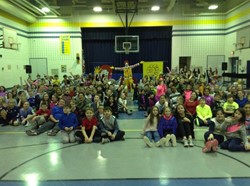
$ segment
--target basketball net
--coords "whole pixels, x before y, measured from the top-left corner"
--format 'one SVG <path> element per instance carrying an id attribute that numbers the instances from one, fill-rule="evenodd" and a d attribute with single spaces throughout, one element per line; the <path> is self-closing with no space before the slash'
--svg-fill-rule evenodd
<path id="1" fill-rule="evenodd" d="M 128 47 L 125 47 L 124 50 L 125 54 L 128 55 L 130 50 L 130 49 L 129 45 Z"/>

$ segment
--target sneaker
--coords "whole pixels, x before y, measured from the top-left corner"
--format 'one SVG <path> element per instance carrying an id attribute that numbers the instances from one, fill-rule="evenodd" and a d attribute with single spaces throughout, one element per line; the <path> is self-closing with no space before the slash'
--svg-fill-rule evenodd
<path id="1" fill-rule="evenodd" d="M 26 130 L 26 134 L 29 136 L 37 136 L 38 134 L 36 131 L 32 130 Z"/>
<path id="2" fill-rule="evenodd" d="M 47 135 L 50 136 L 56 136 L 56 135 L 58 131 L 54 130 L 51 130 L 47 132 Z"/>
<path id="3" fill-rule="evenodd" d="M 110 141 L 110 139 L 108 138 L 102 138 L 101 144 L 102 143 L 103 144 L 111 142 Z"/>
<path id="4" fill-rule="evenodd" d="M 144 139 L 143 137 L 144 141 L 148 147 L 153 147 L 153 143 L 151 142 L 147 136 L 144 136 Z"/>
<path id="5" fill-rule="evenodd" d="M 218 149 L 218 141 L 215 139 L 211 141 L 212 143 L 212 149 L 215 153 Z"/>
<path id="6" fill-rule="evenodd" d="M 183 143 L 184 141 L 184 147 L 188 147 L 189 146 L 188 141 L 187 139 L 184 139 Z"/>
<path id="7" fill-rule="evenodd" d="M 31 125 L 28 121 L 24 126 L 27 127 Z"/>
<path id="8" fill-rule="evenodd" d="M 132 115 L 133 111 L 134 110 L 128 110 L 127 113 L 128 115 Z"/>
<path id="9" fill-rule="evenodd" d="M 207 141 L 205 145 L 205 147 L 203 147 L 202 152 L 206 153 L 211 151 L 212 146 L 212 142 L 211 141 Z"/>
<path id="10" fill-rule="evenodd" d="M 166 139 L 165 138 L 161 138 L 157 143 L 156 141 L 156 147 L 160 147 L 164 145 L 166 143 Z"/>
<path id="11" fill-rule="evenodd" d="M 176 136 L 173 134 L 172 133 L 170 137 L 172 144 L 173 145 L 171 146 L 176 147 L 177 143 L 176 140 Z"/>
<path id="12" fill-rule="evenodd" d="M 171 135 L 167 134 L 165 139 L 166 143 L 165 141 L 165 146 L 168 147 L 169 146 L 170 138 L 171 140 Z"/>
<path id="13" fill-rule="evenodd" d="M 250 151 L 250 143 L 246 143 L 245 145 L 245 149 L 246 151 Z"/>
<path id="14" fill-rule="evenodd" d="M 13 122 L 13 126 L 17 126 L 20 125 L 20 122 L 17 120 Z"/>
<path id="15" fill-rule="evenodd" d="M 188 142 L 189 147 L 193 147 L 194 146 L 193 141 L 192 139 L 189 139 Z"/>

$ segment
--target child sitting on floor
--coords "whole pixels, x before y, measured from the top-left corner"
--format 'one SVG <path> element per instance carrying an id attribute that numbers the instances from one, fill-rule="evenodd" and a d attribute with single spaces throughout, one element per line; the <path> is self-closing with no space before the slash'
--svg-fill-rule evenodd
<path id="1" fill-rule="evenodd" d="M 157 106 L 153 106 L 155 107 L 152 107 L 151 111 L 148 117 L 146 118 L 142 134 L 145 135 L 143 139 L 144 139 L 144 141 L 148 147 L 153 147 L 153 142 L 155 142 L 155 145 L 158 147 L 160 147 L 164 145 L 166 141 L 166 139 L 164 138 L 160 138 L 160 136 L 158 132 L 157 127 L 159 120 L 160 115 L 159 114 L 159 110 Z"/>
<path id="2" fill-rule="evenodd" d="M 175 147 L 176 145 L 176 137 L 177 123 L 176 119 L 172 114 L 171 109 L 169 107 L 165 107 L 163 111 L 163 114 L 159 121 L 158 126 L 158 131 L 161 138 L 165 137 L 166 141 L 165 145 L 168 146 L 169 146 L 169 142 L 171 141 L 172 146 Z"/>
<path id="3" fill-rule="evenodd" d="M 75 134 L 76 137 L 79 143 L 85 143 L 100 142 L 101 140 L 100 134 L 98 130 L 97 129 L 98 121 L 96 117 L 94 115 L 94 109 L 91 107 L 87 107 L 85 110 L 86 117 L 84 118 L 83 118 L 82 122 L 81 131 L 77 131 Z"/>
<path id="4" fill-rule="evenodd" d="M 75 141 L 75 130 L 78 125 L 78 120 L 75 113 L 72 112 L 70 106 L 66 105 L 63 108 L 64 115 L 63 113 L 62 117 L 59 120 L 59 127 L 61 130 L 62 139 L 62 143 L 74 143 Z"/>
<path id="5" fill-rule="evenodd" d="M 111 141 L 125 140 L 124 139 L 125 132 L 120 130 L 119 129 L 118 123 L 116 117 L 112 115 L 112 109 L 109 107 L 105 107 L 104 110 L 104 115 L 100 120 L 100 124 L 99 122 L 101 132 L 102 140 L 102 144 L 107 143 Z"/>

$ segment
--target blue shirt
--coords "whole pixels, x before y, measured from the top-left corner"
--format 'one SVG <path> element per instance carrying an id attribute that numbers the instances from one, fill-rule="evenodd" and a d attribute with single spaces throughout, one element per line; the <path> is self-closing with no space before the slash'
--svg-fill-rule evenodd
<path id="1" fill-rule="evenodd" d="M 56 120 L 60 120 L 61 116 L 64 114 L 63 109 L 63 107 L 55 106 L 55 108 L 54 106 L 51 112 L 51 113 Z"/>
<path id="2" fill-rule="evenodd" d="M 75 113 L 71 113 L 67 114 L 64 113 L 61 117 L 59 121 L 59 128 L 62 130 L 64 130 L 65 127 L 73 127 L 75 129 L 78 125 L 78 120 Z"/>
<path id="3" fill-rule="evenodd" d="M 237 102 L 240 108 L 243 108 L 246 103 L 248 102 L 247 98 L 243 98 L 241 101 L 238 97 L 236 100 L 236 104 Z"/>

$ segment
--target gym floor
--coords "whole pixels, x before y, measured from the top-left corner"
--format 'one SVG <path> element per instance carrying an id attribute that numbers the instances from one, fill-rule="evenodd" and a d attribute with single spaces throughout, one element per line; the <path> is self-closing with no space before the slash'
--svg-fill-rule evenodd
<path id="1" fill-rule="evenodd" d="M 219 185 L 224 186 L 228 185 L 232 186 L 237 185 L 245 186 L 250 184 L 250 160 L 249 153 L 245 152 L 231 152 L 219 149 L 217 153 L 202 153 L 203 141 L 194 141 L 195 147 L 184 148 L 181 142 L 175 147 L 150 148 L 146 147 L 140 134 L 144 124 L 144 119 L 143 112 L 137 111 L 131 115 L 121 114 L 118 121 L 121 130 L 126 132 L 125 141 L 116 142 L 104 144 L 62 144 L 60 134 L 54 137 L 48 136 L 45 133 L 38 136 L 27 136 L 24 131 L 28 128 L 23 126 L 14 127 L 10 126 L 0 127 L 1 145 L 0 150 L 1 162 L 0 177 L 0 186 L 36 186 L 40 185 L 47 186 L 100 185 L 109 186 L 116 185 L 123 186 L 132 185 L 136 186 L 141 185 L 145 186 L 156 185 L 169 185 L 178 186 L 183 185 L 187 186 L 196 185 Z"/>

